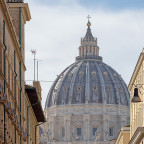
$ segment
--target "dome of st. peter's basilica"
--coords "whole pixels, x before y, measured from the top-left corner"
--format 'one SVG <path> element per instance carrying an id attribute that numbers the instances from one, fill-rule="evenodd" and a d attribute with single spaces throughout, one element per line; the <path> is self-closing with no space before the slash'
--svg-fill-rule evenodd
<path id="1" fill-rule="evenodd" d="M 111 67 L 103 62 L 101 56 L 99 56 L 99 48 L 97 45 L 97 38 L 93 37 L 90 27 L 91 23 L 88 21 L 87 27 L 88 25 L 87 31 L 85 37 L 81 39 L 81 45 L 79 48 L 79 55 L 74 63 L 67 67 L 56 79 L 51 87 L 50 91 L 49 91 L 45 105 L 45 110 L 44 110 L 47 121 L 42 127 L 43 132 L 40 136 L 40 141 L 46 144 L 53 142 L 56 143 L 62 143 L 69 144 L 77 141 L 83 144 L 87 143 L 91 144 L 95 142 L 103 144 L 109 144 L 111 140 L 116 139 L 116 138 L 121 127 L 125 125 L 129 124 L 129 93 L 126 85 L 124 81 L 120 75 Z"/>

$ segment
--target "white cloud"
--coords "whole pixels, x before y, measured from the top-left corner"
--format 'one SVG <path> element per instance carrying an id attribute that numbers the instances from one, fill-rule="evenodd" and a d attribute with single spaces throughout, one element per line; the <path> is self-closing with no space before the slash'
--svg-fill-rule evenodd
<path id="1" fill-rule="evenodd" d="M 91 18 L 92 27 L 91 27 L 93 35 L 98 38 L 98 44 L 100 48 L 100 54 L 103 58 L 105 63 L 106 63 L 115 69 L 122 76 L 128 85 L 128 83 L 133 71 L 139 55 L 144 45 L 143 34 L 144 36 L 144 20 L 143 18 L 144 10 L 135 11 L 133 10 L 118 11 L 120 12 L 112 11 L 108 11 L 104 9 L 98 9 L 94 10 L 87 9 L 77 4 L 69 5 L 50 6 L 48 5 L 37 5 L 31 0 L 30 2 L 29 0 L 32 17 L 32 21 L 26 24 L 26 64 L 27 68 L 26 77 L 27 80 L 33 80 L 33 57 L 30 51 L 32 49 L 37 49 L 37 58 L 44 61 L 39 62 L 39 80 L 54 81 L 57 75 L 62 71 L 69 65 L 75 61 L 75 57 L 78 56 L 78 48 L 80 44 L 80 37 L 84 36 L 86 32 L 86 26 L 87 20 L 85 17 L 89 14 L 91 15 L 92 19 Z M 50 87 L 52 83 L 45 82 L 41 82 L 42 87 L 43 103 L 44 107 L 45 100 Z"/>

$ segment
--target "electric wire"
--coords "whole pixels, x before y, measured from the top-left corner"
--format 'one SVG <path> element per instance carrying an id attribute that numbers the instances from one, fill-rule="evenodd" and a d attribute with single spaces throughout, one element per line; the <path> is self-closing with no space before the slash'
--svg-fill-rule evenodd
<path id="1" fill-rule="evenodd" d="M 73 81 L 75 82 L 67 81 L 59 80 L 56 82 L 61 83 L 81 83 L 81 84 L 85 83 L 89 83 L 102 84 L 124 84 L 128 86 L 129 85 L 139 86 L 143 86 L 144 84 L 143 83 L 139 84 L 141 83 L 137 84 L 133 84 L 135 83 L 129 84 L 131 83 L 127 84 L 122 80 L 120 81 L 122 82 L 114 82 L 110 81 L 106 82 L 97 82 L 93 80 L 91 82 L 79 81 Z M 52 83 L 56 81 L 54 80 L 38 80 L 39 82 L 46 83 Z M 32 82 L 35 80 L 22 80 L 20 81 L 27 82 Z M 6 79 L 4 80 L 9 81 L 10 80 L 11 81 L 15 79 Z M 18 82 L 21 80 L 17 79 Z"/>

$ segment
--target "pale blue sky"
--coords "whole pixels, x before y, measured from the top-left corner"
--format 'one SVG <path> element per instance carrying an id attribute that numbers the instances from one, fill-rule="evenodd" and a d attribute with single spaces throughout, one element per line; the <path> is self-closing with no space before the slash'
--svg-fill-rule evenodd
<path id="1" fill-rule="evenodd" d="M 144 0 L 77 0 L 24 0 L 29 3 L 29 5 L 32 17 L 32 20 L 26 24 L 26 65 L 27 69 L 26 74 L 26 80 L 33 80 L 33 57 L 31 53 L 31 49 L 37 49 L 36 58 L 44 61 L 39 62 L 39 78 L 42 87 L 43 107 L 49 90 L 53 82 L 56 78 L 66 67 L 75 62 L 75 57 L 78 56 L 78 49 L 80 45 L 80 38 L 84 36 L 86 32 L 87 26 L 86 27 L 87 20 L 86 18 L 88 14 L 92 17 L 90 21 L 92 24 L 91 28 L 92 30 L 93 36 L 98 38 L 98 45 L 100 48 L 100 56 L 102 56 L 105 63 L 109 65 L 113 68 L 120 74 L 127 84 L 128 84 L 141 51 L 144 46 L 144 4 Z M 27 81 L 28 85 L 31 81 Z"/>
<path id="2" fill-rule="evenodd" d="M 93 9 L 97 7 L 97 6 L 106 8 L 114 10 L 132 9 L 143 9 L 144 7 L 144 0 L 72 0 L 74 1 L 70 0 L 36 0 L 37 2 L 45 5 L 45 4 L 53 6 L 57 5 L 61 5 L 61 4 L 65 5 L 74 3 L 74 2 L 88 8 L 92 8 Z"/>

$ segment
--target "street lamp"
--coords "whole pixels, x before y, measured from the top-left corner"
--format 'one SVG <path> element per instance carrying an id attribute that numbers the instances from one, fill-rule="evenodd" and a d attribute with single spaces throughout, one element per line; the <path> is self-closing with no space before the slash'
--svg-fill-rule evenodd
<path id="1" fill-rule="evenodd" d="M 138 94 L 138 88 L 135 88 L 134 91 L 134 95 L 131 101 L 133 103 L 141 102 L 141 100 Z"/>

